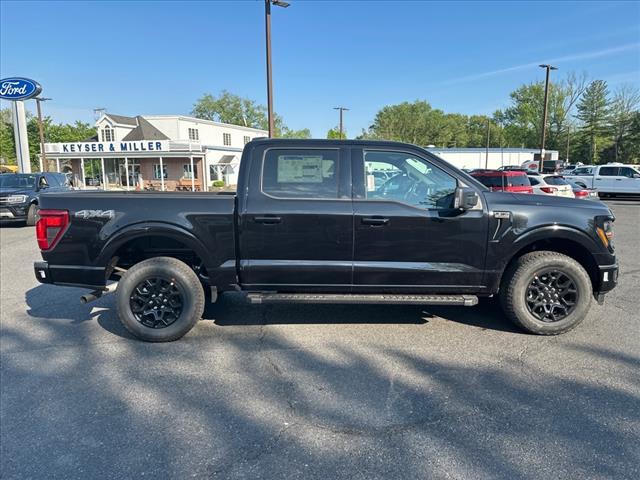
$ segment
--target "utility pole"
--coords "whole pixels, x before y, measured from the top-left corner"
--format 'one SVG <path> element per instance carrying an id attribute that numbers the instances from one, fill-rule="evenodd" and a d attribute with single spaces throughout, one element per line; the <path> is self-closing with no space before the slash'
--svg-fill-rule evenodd
<path id="1" fill-rule="evenodd" d="M 488 169 L 489 155 L 490 134 L 490 119 L 488 119 L 487 122 L 487 137 L 486 152 L 485 165 L 485 169 Z"/>
<path id="2" fill-rule="evenodd" d="M 334 107 L 334 109 L 339 111 L 339 129 L 340 139 L 344 139 L 343 119 L 343 111 L 347 111 L 350 109 L 342 106 L 338 106 L 340 107 Z"/>
<path id="3" fill-rule="evenodd" d="M 268 135 L 271 139 L 274 135 L 274 125 L 273 102 L 272 68 L 271 37 L 271 4 L 284 8 L 288 8 L 290 4 L 281 0 L 265 0 L 265 23 L 266 45 L 266 58 L 267 80 L 267 98 L 268 120 Z"/>
<path id="4" fill-rule="evenodd" d="M 568 125 L 567 138 L 566 159 L 567 165 L 569 162 L 569 157 L 570 139 L 570 124 Z"/>
<path id="5" fill-rule="evenodd" d="M 544 100 L 541 138 L 540 155 L 541 168 L 544 161 L 545 149 L 546 129 L 547 121 L 548 99 L 548 94 L 550 82 L 550 71 L 559 69 L 548 64 L 543 64 L 539 67 L 546 69 L 546 75 L 544 95 Z"/>
<path id="6" fill-rule="evenodd" d="M 48 101 L 52 98 L 47 98 L 35 97 L 36 103 L 38 120 L 40 143 L 41 154 L 40 161 L 40 171 L 45 171 L 47 165 L 46 162 L 45 141 L 44 136 L 44 127 L 41 106 L 41 102 Z"/>

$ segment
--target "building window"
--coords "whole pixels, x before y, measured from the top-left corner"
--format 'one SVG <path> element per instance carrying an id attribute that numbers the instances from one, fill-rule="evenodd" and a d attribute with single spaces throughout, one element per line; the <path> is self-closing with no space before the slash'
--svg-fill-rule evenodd
<path id="1" fill-rule="evenodd" d="M 199 133 L 198 129 L 194 128 L 188 128 L 189 141 L 190 140 L 195 141 L 199 141 Z"/>
<path id="2" fill-rule="evenodd" d="M 157 179 L 161 179 L 160 173 L 161 171 L 160 164 L 154 164 L 153 167 L 153 171 L 154 179 L 159 180 Z M 166 179 L 168 178 L 167 171 L 167 166 L 163 163 L 162 168 L 163 178 Z"/>
<path id="3" fill-rule="evenodd" d="M 198 171 L 196 166 L 194 163 L 193 178 L 192 175 L 191 168 L 191 164 L 183 164 L 183 179 L 193 179 L 191 178 L 197 179 L 198 177 Z"/>
<path id="4" fill-rule="evenodd" d="M 113 128 L 108 127 L 106 127 L 102 129 L 102 141 L 105 142 L 110 142 L 115 141 L 115 137 Z"/>
<path id="5" fill-rule="evenodd" d="M 245 136 L 243 137 L 244 145 L 245 145 L 250 142 L 251 138 L 249 136 Z"/>
<path id="6" fill-rule="evenodd" d="M 231 144 L 231 134 L 229 133 L 223 133 L 223 144 L 226 146 L 230 146 Z"/>

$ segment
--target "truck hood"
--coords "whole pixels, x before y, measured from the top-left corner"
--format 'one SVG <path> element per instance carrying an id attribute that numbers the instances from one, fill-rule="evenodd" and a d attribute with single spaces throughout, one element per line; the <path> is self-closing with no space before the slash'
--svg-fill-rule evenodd
<path id="1" fill-rule="evenodd" d="M 0 196 L 7 196 L 17 194 L 31 195 L 33 194 L 33 190 L 32 189 L 18 188 L 0 188 Z"/>
<path id="2" fill-rule="evenodd" d="M 577 199 L 548 195 L 526 194 L 517 194 L 506 192 L 484 192 L 486 200 L 490 210 L 507 210 L 516 212 L 520 210 L 527 210 L 538 207 L 543 208 L 553 208 L 572 211 L 579 215 L 581 211 L 585 215 L 593 216 L 598 215 L 612 215 L 611 211 L 608 206 L 603 203 L 598 201 Z"/>

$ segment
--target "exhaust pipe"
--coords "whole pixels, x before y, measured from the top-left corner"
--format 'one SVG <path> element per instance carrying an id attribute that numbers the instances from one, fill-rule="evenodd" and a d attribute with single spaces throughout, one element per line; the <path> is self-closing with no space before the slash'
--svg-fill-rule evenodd
<path id="1" fill-rule="evenodd" d="M 92 302 L 96 300 L 104 295 L 112 293 L 116 290 L 118 283 L 116 282 L 106 286 L 104 289 L 99 289 L 87 294 L 81 295 L 80 300 L 81 304 L 86 304 Z"/>

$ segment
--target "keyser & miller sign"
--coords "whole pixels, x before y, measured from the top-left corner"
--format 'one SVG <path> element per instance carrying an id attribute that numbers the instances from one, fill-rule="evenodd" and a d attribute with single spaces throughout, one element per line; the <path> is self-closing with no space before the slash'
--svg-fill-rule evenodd
<path id="1" fill-rule="evenodd" d="M 0 98 L 4 100 L 14 101 L 21 100 L 26 100 L 37 96 L 42 91 L 42 87 L 35 81 L 27 78 L 14 77 L 0 80 Z"/>
<path id="2" fill-rule="evenodd" d="M 154 152 L 169 151 L 169 146 L 167 141 L 126 141 L 122 142 L 83 142 L 48 144 L 49 153 L 107 153 L 111 152 L 124 153 L 149 152 Z"/>

